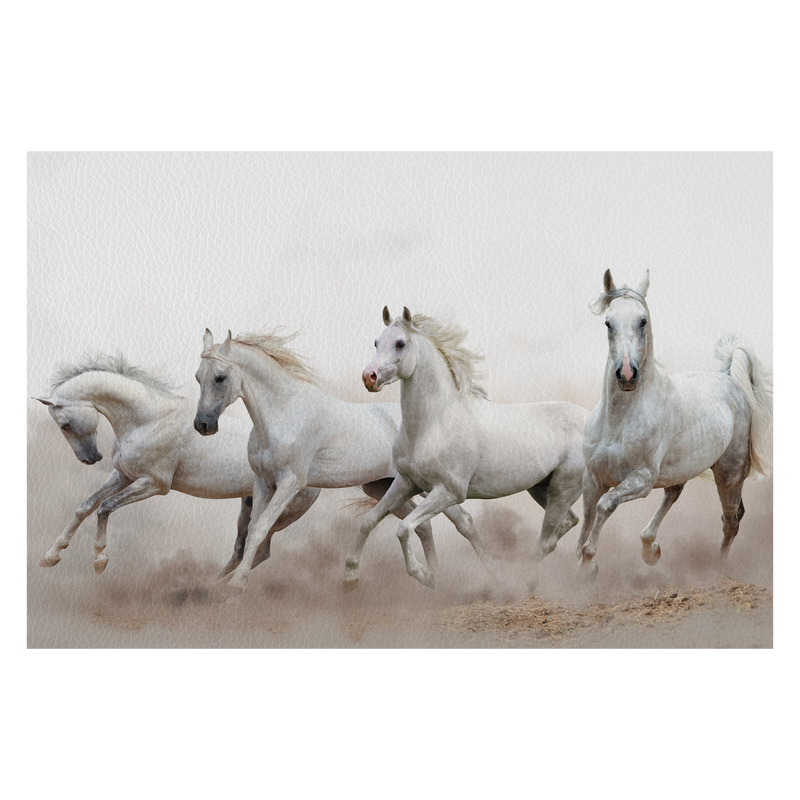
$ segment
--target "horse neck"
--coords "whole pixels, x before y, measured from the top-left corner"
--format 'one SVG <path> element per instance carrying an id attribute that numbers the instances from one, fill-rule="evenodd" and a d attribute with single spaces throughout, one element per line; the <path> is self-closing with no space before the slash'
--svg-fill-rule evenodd
<path id="1" fill-rule="evenodd" d="M 459 393 L 445 359 L 426 337 L 419 336 L 419 353 L 417 363 L 412 375 L 402 381 L 401 394 L 401 403 L 403 426 L 407 434 L 413 438 L 447 412 L 458 399 Z"/>
<path id="2" fill-rule="evenodd" d="M 270 426 L 286 412 L 294 408 L 301 394 L 309 394 L 314 386 L 293 376 L 265 353 L 249 345 L 235 344 L 236 362 L 240 370 L 242 397 L 259 439 L 266 436 Z"/>
<path id="3" fill-rule="evenodd" d="M 159 407 L 168 397 L 156 392 L 139 382 L 115 373 L 99 371 L 90 371 L 77 376 L 61 387 L 56 394 L 68 400 L 79 400 L 91 402 L 101 414 L 108 419 L 117 437 L 120 438 L 127 431 L 150 422 L 159 412 Z"/>

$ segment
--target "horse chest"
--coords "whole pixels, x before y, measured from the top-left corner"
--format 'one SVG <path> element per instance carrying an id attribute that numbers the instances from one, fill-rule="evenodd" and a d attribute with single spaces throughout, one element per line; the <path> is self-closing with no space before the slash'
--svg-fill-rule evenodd
<path id="1" fill-rule="evenodd" d="M 438 439 L 433 442 L 429 436 L 411 443 L 407 441 L 399 442 L 394 451 L 395 465 L 398 471 L 425 491 L 429 491 L 444 478 L 452 475 L 453 468 L 463 465 L 466 459 L 464 453 L 455 453 Z"/>

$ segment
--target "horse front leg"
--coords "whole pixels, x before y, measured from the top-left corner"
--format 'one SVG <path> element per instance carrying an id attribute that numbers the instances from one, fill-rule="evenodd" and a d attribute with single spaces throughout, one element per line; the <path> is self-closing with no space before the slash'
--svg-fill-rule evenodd
<path id="1" fill-rule="evenodd" d="M 401 475 L 397 475 L 388 489 L 376 506 L 369 511 L 360 525 L 358 536 L 354 545 L 346 559 L 344 590 L 349 591 L 355 588 L 359 580 L 360 559 L 363 548 L 372 530 L 387 516 L 406 503 L 419 492 L 419 488 L 410 481 Z"/>
<path id="2" fill-rule="evenodd" d="M 270 530 L 264 542 L 260 545 L 253 562 L 253 569 L 261 563 L 270 557 L 270 548 L 271 540 L 275 533 L 284 529 L 299 519 L 307 512 L 317 499 L 321 489 L 307 486 L 295 496 Z"/>
<path id="3" fill-rule="evenodd" d="M 246 496 L 241 499 L 240 513 L 237 522 L 237 535 L 233 553 L 231 558 L 218 577 L 220 579 L 224 578 L 238 566 L 242 559 L 251 517 L 253 504 L 253 500 L 252 496 Z"/>
<path id="4" fill-rule="evenodd" d="M 584 479 L 584 505 L 585 513 L 584 528 L 578 550 L 579 566 L 590 573 L 593 578 L 597 574 L 598 568 L 595 559 L 600 531 L 608 518 L 621 503 L 647 496 L 653 487 L 654 478 L 649 469 L 643 468 L 632 472 L 617 486 L 604 493 L 596 502 L 593 511 L 593 522 L 588 537 L 584 540 L 589 522 L 589 506 L 598 489 L 590 490 L 592 497 L 587 498 L 587 487 Z"/>
<path id="5" fill-rule="evenodd" d="M 260 546 L 267 538 L 273 526 L 296 495 L 306 486 L 305 479 L 294 473 L 285 472 L 279 477 L 274 493 L 270 496 L 263 479 L 257 478 L 255 483 L 254 506 L 242 561 L 231 574 L 228 586 L 235 593 L 240 593 L 245 588 Z"/>
<path id="6" fill-rule="evenodd" d="M 416 528 L 416 533 L 421 543 L 427 564 L 432 571 L 436 572 L 438 568 L 438 561 L 430 521 Z M 370 497 L 379 502 L 391 486 L 393 479 L 387 478 L 363 484 L 361 489 Z M 399 519 L 403 519 L 416 508 L 416 502 L 410 500 L 392 512 Z"/>
<path id="7" fill-rule="evenodd" d="M 94 512 L 103 500 L 119 491 L 132 482 L 115 469 L 99 490 L 85 500 L 76 511 L 73 519 L 60 534 L 54 544 L 40 560 L 39 565 L 43 567 L 53 567 L 61 560 L 60 552 L 68 547 L 72 537 L 81 523 Z"/>
<path id="8" fill-rule="evenodd" d="M 408 574 L 428 588 L 433 588 L 435 584 L 435 578 L 432 572 L 420 563 L 413 554 L 409 541 L 410 533 L 418 526 L 463 500 L 455 495 L 451 490 L 440 484 L 434 487 L 411 514 L 401 521 L 396 533 L 402 549 Z"/>
<path id="9" fill-rule="evenodd" d="M 98 524 L 95 542 L 94 570 L 98 574 L 102 573 L 106 567 L 108 560 L 108 556 L 106 552 L 106 532 L 109 515 L 123 506 L 140 501 L 159 494 L 165 494 L 169 491 L 169 487 L 165 486 L 149 476 L 144 476 L 137 479 L 124 489 L 101 502 L 98 512 Z"/>
<path id="10" fill-rule="evenodd" d="M 665 494 L 661 504 L 646 527 L 639 536 L 642 542 L 642 559 L 650 566 L 655 566 L 661 556 L 661 548 L 655 540 L 659 527 L 666 514 L 679 497 L 684 488 L 685 484 L 677 484 L 664 489 Z"/>

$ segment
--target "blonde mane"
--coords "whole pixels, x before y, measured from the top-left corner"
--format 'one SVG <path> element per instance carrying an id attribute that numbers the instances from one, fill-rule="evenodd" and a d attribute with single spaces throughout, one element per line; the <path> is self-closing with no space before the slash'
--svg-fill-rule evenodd
<path id="1" fill-rule="evenodd" d="M 421 314 L 414 314 L 410 323 L 400 316 L 396 321 L 403 329 L 427 337 L 444 358 L 458 390 L 483 399 L 489 399 L 485 389 L 475 382 L 477 375 L 477 364 L 483 357 L 462 346 L 468 332 L 456 323 L 442 323 Z"/>
<path id="2" fill-rule="evenodd" d="M 258 349 L 271 358 L 281 367 L 295 377 L 305 382 L 316 384 L 318 379 L 314 371 L 299 354 L 287 346 L 298 335 L 298 331 L 285 336 L 278 335 L 279 327 L 270 332 L 238 334 L 232 341 Z"/>

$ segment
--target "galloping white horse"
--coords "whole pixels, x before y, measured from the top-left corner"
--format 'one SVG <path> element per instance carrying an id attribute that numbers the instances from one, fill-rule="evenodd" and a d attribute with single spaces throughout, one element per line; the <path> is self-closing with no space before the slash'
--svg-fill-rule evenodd
<path id="1" fill-rule="evenodd" d="M 247 460 L 247 443 L 251 424 L 233 421 L 225 436 L 213 442 L 200 439 L 191 429 L 191 412 L 185 400 L 173 394 L 166 384 L 120 358 L 100 357 L 82 364 L 63 368 L 51 388 L 51 397 L 34 398 L 45 404 L 81 463 L 93 464 L 103 459 L 95 441 L 100 413 L 109 420 L 116 436 L 112 456 L 114 469 L 103 485 L 76 510 L 75 515 L 40 562 L 43 567 L 55 566 L 80 524 L 99 507 L 94 562 L 95 571 L 100 574 L 107 566 L 106 529 L 109 515 L 120 507 L 157 495 L 167 494 L 171 489 L 194 496 L 213 499 L 242 497 L 237 543 L 243 545 L 250 519 L 254 476 Z M 317 498 L 319 490 L 309 489 L 300 494 L 277 522 L 274 530 L 282 529 L 303 515 Z"/>
<path id="2" fill-rule="evenodd" d="M 601 400 L 591 415 L 585 431 L 584 522 L 577 553 L 580 565 L 596 575 L 595 557 L 601 527 L 620 503 L 647 496 L 654 487 L 666 490 L 663 502 L 641 534 L 643 560 L 653 567 L 662 553 L 655 539 L 661 521 L 681 493 L 686 482 L 711 468 L 723 509 L 722 558 L 728 552 L 745 511 L 741 496 L 744 479 L 766 470 L 762 449 L 766 425 L 771 417 L 771 377 L 754 355 L 751 347 L 731 333 L 720 338 L 714 355 L 724 363 L 720 372 L 689 372 L 669 376 L 654 359 L 652 327 L 646 299 L 649 282 L 649 271 L 634 290 L 626 285 L 616 288 L 609 269 L 604 274 L 604 292 L 592 307 L 596 314 L 606 312 L 609 348 Z"/>
<path id="3" fill-rule="evenodd" d="M 385 516 L 418 492 L 429 493 L 416 509 L 400 523 L 398 533 L 408 573 L 425 585 L 433 585 L 431 573 L 417 561 L 409 545 L 409 531 L 466 498 L 500 498 L 526 490 L 546 511 L 534 555 L 534 569 L 555 547 L 559 539 L 579 521 L 570 508 L 580 496 L 583 471 L 581 443 L 588 410 L 564 401 L 505 405 L 488 402 L 485 391 L 473 381 L 475 355 L 461 346 L 467 332 L 454 325 L 446 326 L 420 314 L 412 317 L 407 308 L 393 323 L 387 307 L 382 310 L 386 328 L 376 341 L 376 356 L 363 372 L 362 381 L 371 393 L 399 379 L 402 383 L 401 403 L 402 424 L 392 450 L 398 474 L 385 497 L 365 516 L 355 548 L 347 560 L 347 575 L 357 568 L 361 550 L 370 532 Z"/>
<path id="4" fill-rule="evenodd" d="M 249 461 L 255 476 L 253 512 L 244 553 L 228 584 L 239 591 L 244 588 L 257 551 L 272 526 L 296 495 L 310 486 L 327 489 L 360 486 L 374 500 L 382 498 L 396 473 L 391 457 L 391 448 L 400 423 L 400 408 L 394 403 L 359 404 L 340 401 L 324 391 L 300 356 L 286 346 L 292 337 L 269 334 L 248 334 L 232 339 L 230 332 L 223 344 L 214 344 L 211 332 L 206 328 L 200 366 L 196 374 L 201 390 L 194 426 L 204 437 L 217 433 L 220 414 L 241 396 L 254 424 L 248 447 Z M 468 515 L 459 507 L 450 510 L 447 515 L 471 544 L 483 561 L 486 553 Z M 428 563 L 435 570 L 436 558 L 430 524 L 415 525 Z M 410 496 L 393 508 L 397 517 L 404 518 L 415 508 Z M 358 580 L 357 570 L 345 586 L 352 589 Z"/>

